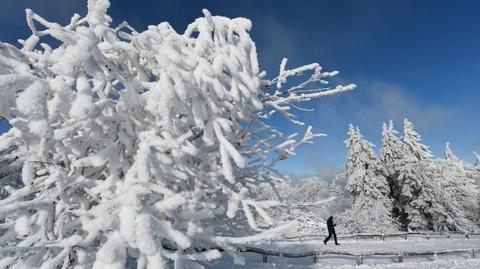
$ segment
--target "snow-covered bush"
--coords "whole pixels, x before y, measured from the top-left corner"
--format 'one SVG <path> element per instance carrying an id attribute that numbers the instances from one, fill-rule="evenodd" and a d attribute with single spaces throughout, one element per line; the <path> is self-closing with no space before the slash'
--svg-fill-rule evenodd
<path id="1" fill-rule="evenodd" d="M 335 219 L 338 224 L 337 233 L 345 234 L 362 233 L 388 233 L 397 232 L 399 228 L 398 222 L 391 215 L 392 213 L 384 206 L 388 201 L 378 199 L 370 203 L 370 208 L 359 207 L 359 205 L 353 204 L 352 207 L 348 208 L 340 214 Z"/>
<path id="2" fill-rule="evenodd" d="M 307 176 L 302 178 L 301 178 L 297 185 L 295 190 L 293 199 L 301 203 L 314 203 L 325 199 L 330 197 L 330 190 L 329 185 L 331 185 L 319 176 Z"/>
<path id="3" fill-rule="evenodd" d="M 273 207 L 266 210 L 273 222 L 273 226 L 281 226 L 288 225 L 289 227 L 282 231 L 282 235 L 293 236 L 324 233 L 326 230 L 326 219 L 331 215 L 335 215 L 345 209 L 346 201 L 343 191 L 335 180 L 330 184 L 318 176 L 307 176 L 302 178 L 297 182 L 293 182 L 289 176 L 284 176 L 285 180 L 278 184 L 273 185 L 266 183 L 259 184 L 253 191 L 258 198 L 283 202 L 282 206 Z"/>
<path id="4" fill-rule="evenodd" d="M 0 150 L 8 149 L 5 137 L 12 136 L 16 155 L 22 165 L 21 184 L 9 187 L 7 197 L 0 201 L 0 213 L 5 222 L 1 224 L 6 230 L 0 238 L 1 267 L 61 268 L 124 268 L 127 260 L 137 264 L 137 268 L 196 267 L 200 262 L 218 258 L 221 254 L 215 250 L 198 253 L 192 251 L 194 247 L 220 246 L 230 252 L 235 244 L 252 240 L 257 237 L 236 237 L 260 232 L 254 215 L 260 216 L 266 224 L 272 221 L 264 210 L 275 203 L 258 201 L 250 197 L 250 189 L 259 182 L 268 182 L 276 172 L 274 167 L 277 162 L 295 153 L 296 148 L 319 136 L 308 127 L 303 137 L 298 139 L 293 135 L 285 135 L 269 124 L 269 119 L 277 113 L 294 124 L 303 124 L 292 112 L 296 103 L 354 89 L 354 85 L 328 87 L 326 78 L 334 76 L 339 72 L 324 72 L 317 63 L 287 70 L 287 59 L 282 60 L 278 77 L 267 81 L 265 72 L 260 72 L 255 45 L 248 34 L 252 22 L 243 18 L 231 19 L 212 15 L 207 11 L 186 28 L 183 34 L 178 33 L 167 23 L 149 26 L 147 30 L 138 32 L 125 23 L 111 28 L 111 19 L 106 13 L 110 3 L 106 0 L 88 0 L 88 13 L 85 17 L 75 14 L 67 26 L 50 22 L 27 9 L 27 22 L 32 32 L 19 49 L 9 44 L 0 43 L 0 114 L 14 127 L 0 138 Z M 287 87 L 287 79 L 294 76 L 307 76 L 303 83 Z M 60 45 L 55 46 L 39 42 L 47 37 L 56 39 Z"/>

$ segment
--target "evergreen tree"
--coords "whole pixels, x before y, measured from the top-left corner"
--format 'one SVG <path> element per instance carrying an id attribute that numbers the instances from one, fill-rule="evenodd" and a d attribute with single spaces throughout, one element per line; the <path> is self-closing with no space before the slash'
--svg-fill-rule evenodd
<path id="1" fill-rule="evenodd" d="M 464 162 L 453 153 L 447 141 L 445 149 L 445 159 L 441 161 L 443 180 L 442 185 L 443 189 L 452 195 L 462 207 L 468 220 L 474 222 L 478 221 L 480 212 L 479 201 L 479 189 L 475 182 L 475 169 Z"/>
<path id="2" fill-rule="evenodd" d="M 394 128 L 392 119 L 387 124 L 383 122 L 382 131 L 382 136 L 381 140 L 382 144 L 382 148 L 380 150 L 380 159 L 382 162 L 387 180 L 389 184 L 390 190 L 390 197 L 392 197 L 393 203 L 392 215 L 395 217 L 400 217 L 403 210 L 401 205 L 398 203 L 398 199 L 394 199 L 399 197 L 402 189 L 400 184 L 398 180 L 400 168 L 402 164 L 402 157 L 403 143 L 398 136 L 398 132 Z"/>
<path id="3" fill-rule="evenodd" d="M 396 177 L 396 166 L 400 160 L 400 156 L 399 151 L 401 147 L 402 142 L 397 136 L 398 132 L 394 128 L 392 119 L 388 124 L 383 123 L 382 130 L 382 137 L 381 141 L 382 143 L 382 147 L 380 151 L 380 159 L 382 162 L 385 169 L 386 175 L 390 182 Z"/>
<path id="4" fill-rule="evenodd" d="M 480 169 L 480 155 L 478 153 L 474 152 L 474 154 L 476 158 L 474 165 L 474 168 L 479 169 Z"/>
<path id="5" fill-rule="evenodd" d="M 473 171 L 474 175 L 473 176 L 478 186 L 479 185 L 480 187 L 480 155 L 478 153 L 474 152 L 473 152 L 476 158 L 475 162 L 473 166 Z"/>
<path id="6" fill-rule="evenodd" d="M 376 227 L 387 226 L 395 226 L 395 220 L 391 218 L 392 206 L 392 201 L 389 196 L 390 192 L 390 188 L 384 175 L 383 167 L 374 152 L 374 145 L 366 140 L 361 134 L 359 129 L 349 125 L 349 137 L 345 142 L 348 148 L 348 152 L 346 168 L 347 184 L 347 188 L 352 196 L 352 209 L 346 212 L 352 216 L 356 216 L 359 223 L 357 232 L 368 231 L 360 227 L 364 225 Z M 369 216 L 368 220 L 359 216 Z M 373 214 L 371 209 L 376 209 Z"/>
<path id="7" fill-rule="evenodd" d="M 411 230 L 466 230 L 470 225 L 461 206 L 452 195 L 444 190 L 441 185 L 442 181 L 442 169 L 438 162 L 432 159 L 432 155 L 427 146 L 421 143 L 421 136 L 415 131 L 412 123 L 406 119 L 404 121 L 404 131 L 402 137 L 402 146 L 399 152 L 401 161 L 397 167 L 398 176 L 396 185 L 400 188 L 393 192 L 400 209 L 400 220 L 404 228 Z"/>

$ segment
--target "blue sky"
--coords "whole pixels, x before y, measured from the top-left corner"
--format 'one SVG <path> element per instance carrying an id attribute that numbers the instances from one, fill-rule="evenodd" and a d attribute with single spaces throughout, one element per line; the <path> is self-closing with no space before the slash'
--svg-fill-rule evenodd
<path id="1" fill-rule="evenodd" d="M 346 137 L 348 123 L 358 124 L 366 137 L 379 147 L 382 122 L 393 119 L 398 130 L 402 129 L 402 118 L 407 117 L 413 121 L 418 131 L 437 156 L 443 156 L 443 148 L 446 141 L 450 141 L 452 149 L 463 159 L 473 162 L 472 150 L 480 151 L 480 18 L 480 1 L 315 1 L 182 1 L 113 0 L 110 11 L 116 25 L 125 19 L 138 30 L 145 29 L 147 25 L 167 21 L 180 33 L 197 17 L 202 16 L 201 8 L 208 8 L 213 14 L 231 17 L 245 17 L 251 19 L 254 27 L 251 34 L 257 45 L 261 67 L 272 76 L 276 73 L 281 59 L 287 57 L 291 66 L 318 61 L 325 69 L 341 71 L 338 81 L 358 84 L 357 91 L 310 102 L 309 107 L 316 108 L 314 112 L 300 114 L 300 118 L 314 126 L 314 130 L 327 133 L 328 137 L 319 139 L 317 143 L 300 148 L 296 157 L 285 160 L 280 169 L 298 174 L 317 174 L 326 175 L 344 167 L 346 150 L 343 141 Z M 29 7 L 47 19 L 66 24 L 74 12 L 84 15 L 86 11 L 86 1 L 74 0 L 3 0 L 0 12 L 0 41 L 14 43 L 19 38 L 26 38 L 29 33 L 25 21 L 24 9 Z M 284 125 L 281 129 L 301 132 L 302 129 Z M 5 130 L 5 123 L 1 124 L 0 131 Z"/>

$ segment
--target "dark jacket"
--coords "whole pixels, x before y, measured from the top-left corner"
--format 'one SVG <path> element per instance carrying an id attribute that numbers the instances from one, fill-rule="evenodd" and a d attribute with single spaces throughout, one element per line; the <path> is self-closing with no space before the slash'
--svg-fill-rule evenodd
<path id="1" fill-rule="evenodd" d="M 333 217 L 329 217 L 327 220 L 327 224 L 328 232 L 331 233 L 335 233 L 335 231 L 334 226 L 337 225 L 333 223 Z"/>

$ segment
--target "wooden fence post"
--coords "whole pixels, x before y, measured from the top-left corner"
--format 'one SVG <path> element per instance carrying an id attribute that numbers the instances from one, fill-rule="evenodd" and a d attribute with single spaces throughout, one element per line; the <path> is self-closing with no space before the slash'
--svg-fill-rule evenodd
<path id="1" fill-rule="evenodd" d="M 447 239 L 450 239 L 450 235 L 448 231 L 447 233 L 446 236 L 447 234 Z"/>
<path id="2" fill-rule="evenodd" d="M 407 233 L 405 233 L 404 236 L 404 240 L 407 240 Z"/>
<path id="3" fill-rule="evenodd" d="M 427 240 L 430 240 L 430 234 L 428 233 L 426 234 Z"/>
<path id="4" fill-rule="evenodd" d="M 470 255 L 472 259 L 475 258 L 475 249 L 471 249 L 470 251 Z"/>
<path id="5" fill-rule="evenodd" d="M 268 261 L 268 255 L 269 254 L 265 253 L 263 255 L 262 261 L 263 263 L 267 263 Z"/>
<path id="6" fill-rule="evenodd" d="M 469 235 L 467 231 L 465 234 L 466 239 L 469 239 Z"/>
<path id="7" fill-rule="evenodd" d="M 363 254 L 359 254 L 361 255 L 357 258 L 357 265 L 362 265 L 363 263 Z"/>
<path id="8" fill-rule="evenodd" d="M 382 238 L 381 236 L 383 242 L 384 240 L 385 242 L 385 234 L 382 234 Z"/>
<path id="9" fill-rule="evenodd" d="M 403 253 L 399 253 L 398 260 L 399 263 L 403 263 L 404 258 Z"/>
<path id="10" fill-rule="evenodd" d="M 433 256 L 435 261 L 438 259 L 438 256 L 436 252 L 435 251 Z"/>
<path id="11" fill-rule="evenodd" d="M 313 262 L 314 264 L 318 263 L 318 259 L 317 254 L 313 254 Z"/>

